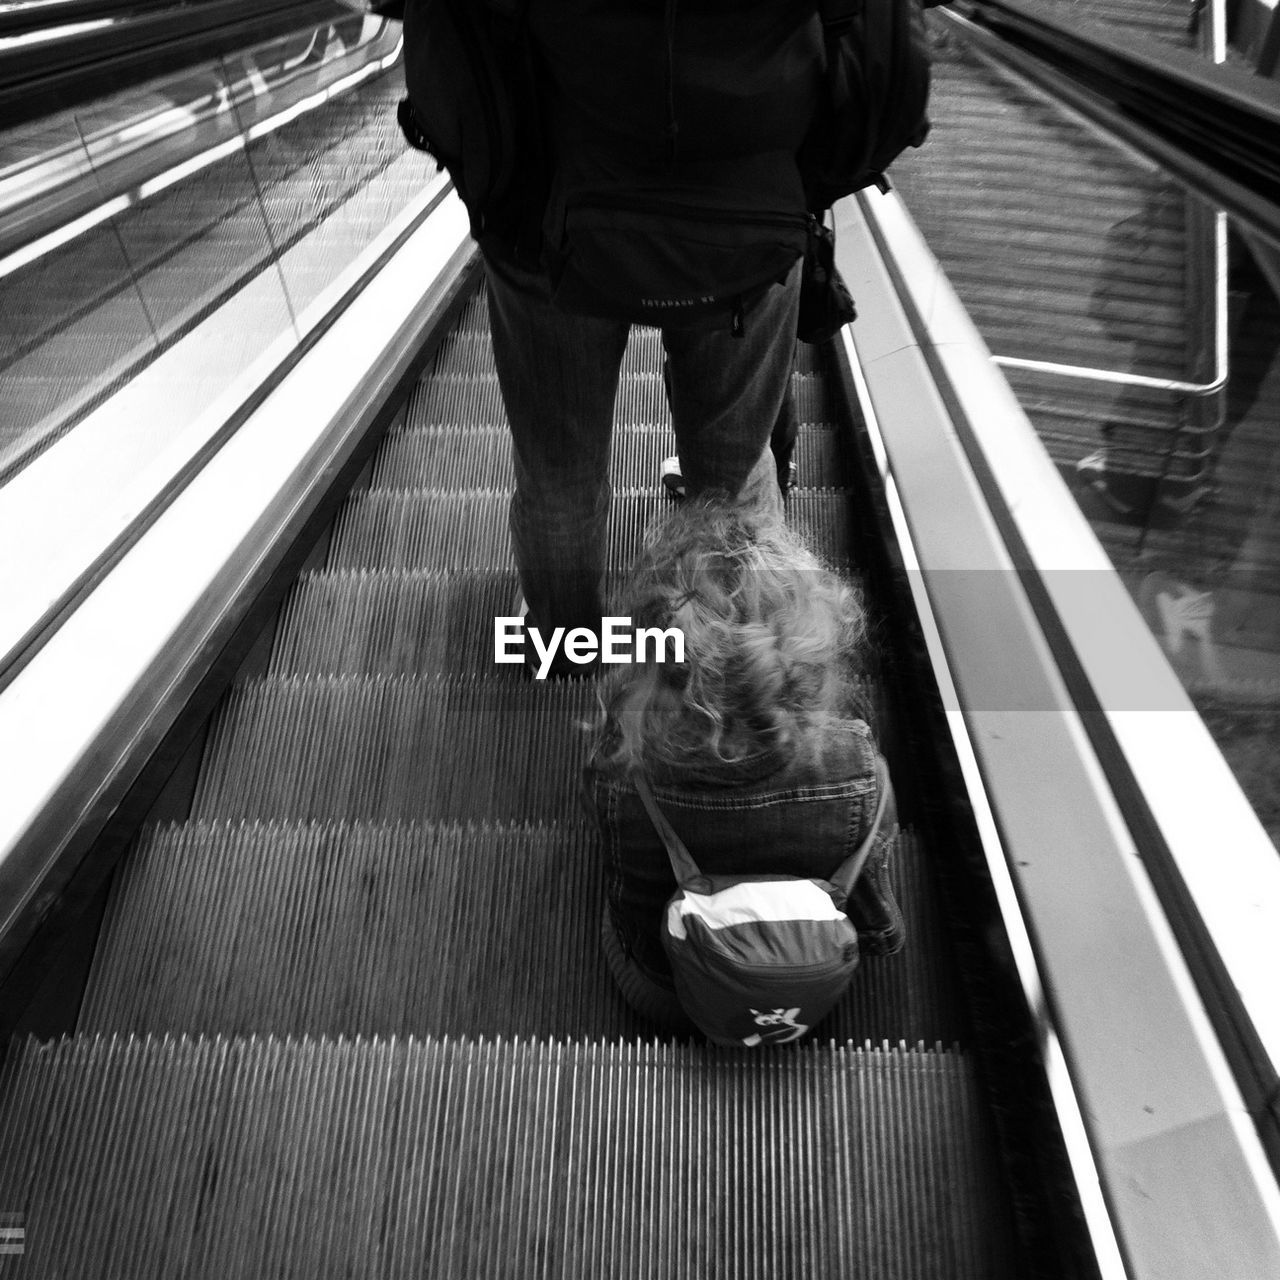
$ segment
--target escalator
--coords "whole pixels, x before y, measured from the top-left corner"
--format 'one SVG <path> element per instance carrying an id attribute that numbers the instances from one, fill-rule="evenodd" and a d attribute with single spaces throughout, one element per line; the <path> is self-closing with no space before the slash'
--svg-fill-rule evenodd
<path id="1" fill-rule="evenodd" d="M 337 520 L 321 563 L 300 578 L 281 614 L 264 668 L 237 681 L 211 725 L 186 819 L 149 827 L 114 879 L 75 1035 L 15 1046 L 5 1065 L 2 1203 L 22 1206 L 31 1274 L 78 1274 L 116 1264 L 136 1275 L 355 1273 L 397 1275 L 749 1275 L 1020 1276 L 1030 1274 L 939 898 L 935 848 L 909 828 L 897 846 L 897 883 L 912 941 L 900 956 L 865 961 L 852 992 L 813 1045 L 759 1061 L 654 1037 L 619 998 L 598 956 L 600 865 L 574 793 L 594 698 L 592 685 L 530 683 L 491 662 L 492 620 L 516 598 L 504 527 L 510 465 L 480 296 L 468 308 Z M 656 333 L 636 331 L 627 355 L 618 410 L 610 564 L 621 570 L 665 500 L 654 480 L 668 439 Z M 810 360 L 798 374 L 800 489 L 789 499 L 789 517 L 829 559 L 853 573 L 847 428 Z"/>
<path id="2" fill-rule="evenodd" d="M 765 1058 L 730 1054 L 656 1035 L 620 999 L 598 957 L 601 868 L 575 792 L 594 687 L 527 682 L 492 661 L 493 618 L 511 612 L 517 592 L 505 531 L 510 467 L 481 291 L 452 320 L 421 379 L 86 918 L 84 962 L 54 968 L 0 1062 L 0 1275 L 325 1275 L 1070 1277 L 1125 1274 L 1089 1236 L 1098 1210 L 1078 1204 L 1079 1155 L 1069 1156 L 1041 1073 L 1054 1065 L 1042 1009 L 1017 1009 L 1015 969 L 981 862 L 961 771 L 938 745 L 946 720 L 905 586 L 911 553 L 894 545 L 864 400 L 835 355 L 801 349 L 794 384 L 801 420 L 799 489 L 788 499 L 788 519 L 869 594 L 879 644 L 871 692 L 904 811 L 894 870 L 910 941 L 898 957 L 864 960 L 850 994 L 810 1043 Z M 671 441 L 656 333 L 633 330 L 616 407 L 610 565 L 616 578 L 666 501 L 655 480 Z M 1108 210 L 1084 200 L 1078 215 L 1103 227 L 1129 214 L 1132 191 Z M 948 112 L 975 84 L 941 65 Z M 310 227 L 314 212 L 280 183 L 286 217 Z M 939 256 L 970 228 L 938 217 Z M 1061 271 L 1067 282 L 1097 250 L 1091 240 Z M 1167 307 L 1175 331 L 1185 310 L 1177 291 Z M 338 170 L 352 154 L 349 138 L 331 151 Z M 1081 452 L 1061 431 L 1068 470 Z M 1005 289 L 1045 288 L 1003 276 Z"/>

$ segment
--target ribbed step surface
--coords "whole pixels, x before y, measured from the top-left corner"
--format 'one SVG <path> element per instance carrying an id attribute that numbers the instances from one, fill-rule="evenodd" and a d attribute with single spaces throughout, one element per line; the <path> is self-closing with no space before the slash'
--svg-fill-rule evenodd
<path id="1" fill-rule="evenodd" d="M 399 568 L 486 571 L 510 568 L 511 556 L 507 519 L 510 494 L 497 490 L 458 491 L 432 488 L 413 490 L 372 490 L 352 496 L 338 523 L 328 567 L 335 569 Z M 830 563 L 838 567 L 849 564 L 851 553 L 847 523 L 847 493 L 807 490 L 793 493 L 787 503 L 788 519 Z M 615 492 L 609 518 L 607 567 L 621 573 L 633 564 L 646 530 L 671 503 L 656 484 L 645 491 Z"/>
<path id="2" fill-rule="evenodd" d="M 27 1250 L 13 1270 L 24 1276 L 300 1277 L 609 1278 L 716 1280 L 871 1277 L 883 1280 L 989 1280 L 1010 1274 L 1009 1233 L 971 1071 L 963 1058 L 948 1053 L 816 1047 L 754 1058 L 660 1044 L 501 1042 L 437 1040 L 81 1039 L 15 1051 L 0 1082 L 0 1202 L 24 1209 Z"/>
<path id="3" fill-rule="evenodd" d="M 440 674 L 496 676 L 510 669 L 495 665 L 493 647 L 494 618 L 514 615 L 520 592 L 514 568 L 471 573 L 449 570 L 341 570 L 305 575 L 290 595 L 270 662 L 271 675 L 417 675 Z"/>
<path id="4" fill-rule="evenodd" d="M 514 612 L 517 596 L 508 538 L 509 466 L 481 299 L 467 310 L 332 533 L 325 566 L 305 577 L 281 615 L 266 671 L 234 686 L 211 725 L 188 823 L 149 830 L 116 876 L 77 1040 L 13 1048 L 0 1089 L 0 1207 L 26 1213 L 25 1275 L 177 1276 L 644 1277 L 1003 1279 L 1014 1276 L 1007 1199 L 967 1055 L 945 1046 L 972 1044 L 928 851 L 909 833 L 896 848 L 894 878 L 910 937 L 901 955 L 864 959 L 846 998 L 809 1044 L 752 1057 L 670 1042 L 626 1008 L 608 975 L 598 943 L 605 874 L 577 790 L 598 694 L 594 683 L 536 684 L 493 662 L 493 617 Z M 656 465 L 674 447 L 662 395 L 659 335 L 637 329 L 626 352 L 615 435 L 616 491 L 607 556 L 614 576 L 629 567 L 647 526 L 667 508 Z M 787 499 L 788 519 L 841 571 L 854 574 L 842 446 L 812 351 L 797 358 L 802 487 Z M 895 759 L 889 715 L 880 740 Z"/>
<path id="5" fill-rule="evenodd" d="M 478 357 L 469 345 L 456 353 L 443 351 L 426 392 L 415 400 L 406 425 L 414 428 L 451 427 L 466 429 L 506 428 L 507 418 L 496 373 L 490 368 L 478 367 Z M 623 367 L 615 403 L 615 423 L 621 428 L 670 426 L 671 417 L 659 363 L 649 368 L 648 352 L 641 352 Z M 796 372 L 793 376 L 800 422 L 821 421 L 825 415 L 822 384 L 817 374 Z"/>
<path id="6" fill-rule="evenodd" d="M 84 1031 L 145 1033 L 430 1034 L 633 1036 L 651 1032 L 623 1003 L 602 961 L 598 939 L 605 878 L 595 840 L 585 826 L 406 824 L 201 822 L 152 832 L 130 861 L 106 923 L 80 1025 Z M 835 1041 L 948 1044 L 964 1039 L 953 959 L 940 935 L 939 904 L 916 839 L 904 836 L 893 854 L 894 878 L 911 945 L 894 957 L 864 959 L 848 997 L 823 1025 L 821 1036 Z M 203 977 L 198 987 L 181 978 L 195 972 Z"/>
<path id="7" fill-rule="evenodd" d="M 510 668 L 506 679 L 414 677 L 307 677 L 258 680 L 234 689 L 217 719 L 192 809 L 195 817 L 239 818 L 344 819 L 387 821 L 433 818 L 479 821 L 571 821 L 578 815 L 577 778 L 586 753 L 586 725 L 595 707 L 595 686 L 587 682 L 530 682 Z"/>
<path id="8" fill-rule="evenodd" d="M 374 490 L 422 489 L 509 490 L 514 486 L 510 433 L 505 426 L 408 425 L 390 435 L 380 451 L 371 477 Z M 669 424 L 640 424 L 614 429 L 611 457 L 611 481 L 616 489 L 657 491 L 663 461 L 676 452 L 675 437 Z M 800 484 L 812 486 L 816 477 L 837 474 L 837 434 L 832 424 L 820 420 L 814 423 L 801 423 L 795 454 Z M 804 384 L 797 374 L 797 391 Z"/>
<path id="9" fill-rule="evenodd" d="M 483 297 L 478 297 L 468 308 L 454 333 L 443 343 L 410 405 L 403 423 L 389 435 L 376 460 L 370 484 L 375 489 L 509 490 L 514 483 L 509 431 L 493 362 Z M 615 489 L 657 491 L 662 461 L 676 451 L 662 375 L 663 351 L 660 332 L 639 326 L 632 330 L 624 356 L 616 403 L 610 475 Z M 831 484 L 837 475 L 836 412 L 831 403 L 817 348 L 799 343 L 792 387 L 800 433 L 796 454 L 801 485 Z"/>

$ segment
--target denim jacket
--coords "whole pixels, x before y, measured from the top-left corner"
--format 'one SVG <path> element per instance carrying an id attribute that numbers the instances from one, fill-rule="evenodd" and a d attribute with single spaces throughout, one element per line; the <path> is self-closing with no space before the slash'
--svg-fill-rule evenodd
<path id="1" fill-rule="evenodd" d="M 868 726 L 856 720 L 840 741 L 828 751 L 823 767 L 797 766 L 775 751 L 764 751 L 720 769 L 702 768 L 696 786 L 681 782 L 670 768 L 650 767 L 648 777 L 658 804 L 704 873 L 774 873 L 827 878 L 861 842 L 874 818 L 878 797 L 875 745 Z M 668 855 L 629 779 L 606 775 L 592 760 L 585 768 L 585 792 L 601 835 L 609 912 L 626 954 L 653 977 L 669 985 L 671 972 L 660 938 L 662 913 L 677 886 Z M 856 888 L 847 910 L 860 928 Z M 883 839 L 871 858 L 884 860 Z"/>

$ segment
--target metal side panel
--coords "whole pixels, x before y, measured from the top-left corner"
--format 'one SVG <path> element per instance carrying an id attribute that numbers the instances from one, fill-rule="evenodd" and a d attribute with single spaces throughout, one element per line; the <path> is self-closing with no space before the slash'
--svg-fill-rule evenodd
<path id="1" fill-rule="evenodd" d="M 891 499 L 899 501 L 902 540 L 916 562 L 914 588 L 927 630 L 934 629 L 933 658 L 961 758 L 970 756 L 975 809 L 990 808 L 984 838 L 994 881 L 1004 884 L 1011 934 L 1024 932 L 1023 981 L 1051 1065 L 1061 1044 L 1067 1073 L 1051 1081 L 1097 1242 L 1105 1274 L 1160 1278 L 1199 1277 L 1210 1257 L 1215 1274 L 1247 1280 L 1280 1272 L 1280 1196 L 1240 1094 L 1011 555 L 959 436 L 960 424 L 988 416 L 993 448 L 1016 451 L 1031 428 L 1014 420 L 1015 403 L 924 244 L 889 267 L 857 201 L 838 208 L 839 265 L 858 300 L 861 318 L 846 332 L 867 412 L 880 436 Z M 1031 491 L 1008 497 L 1035 510 L 1042 496 Z M 875 212 L 894 198 L 867 196 L 864 205 Z"/>
<path id="2" fill-rule="evenodd" d="M 382 404 L 374 398 L 412 366 L 425 330 L 473 259 L 464 209 L 451 194 L 222 448 L 0 694 L 0 904 L 0 968 L 6 967 L 69 869 L 63 863 L 78 828 L 100 826 L 223 643 L 236 600 L 260 588 L 272 547 L 283 536 L 296 537 L 319 495 L 345 466 Z"/>

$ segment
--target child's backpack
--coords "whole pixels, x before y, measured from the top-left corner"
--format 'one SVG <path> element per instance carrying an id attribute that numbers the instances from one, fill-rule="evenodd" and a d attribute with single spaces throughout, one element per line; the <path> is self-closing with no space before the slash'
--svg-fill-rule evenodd
<path id="1" fill-rule="evenodd" d="M 644 776 L 636 775 L 636 788 L 667 851 L 679 887 L 666 906 L 662 937 L 681 1006 L 710 1041 L 738 1048 L 781 1044 L 799 1039 L 831 1010 L 848 986 L 859 960 L 858 933 L 843 907 L 877 841 L 887 838 L 896 819 L 892 786 L 882 758 L 876 758 L 879 793 L 874 819 L 865 838 L 828 880 L 782 875 L 704 875 L 660 808 Z"/>
<path id="2" fill-rule="evenodd" d="M 549 177 L 527 21 L 528 0 L 406 0 L 403 6 L 405 75 L 408 94 L 398 105 L 397 119 L 410 145 L 429 153 L 447 170 L 469 214 L 472 235 L 479 243 L 496 242 L 534 266 L 539 260 Z"/>
<path id="3" fill-rule="evenodd" d="M 818 214 L 841 198 L 872 183 L 885 187 L 885 171 L 904 149 L 921 146 L 929 130 L 927 108 L 930 83 L 930 58 L 920 0 L 820 0 L 827 60 L 823 98 L 798 158 L 810 210 Z M 926 8 L 941 0 L 925 0 Z"/>

